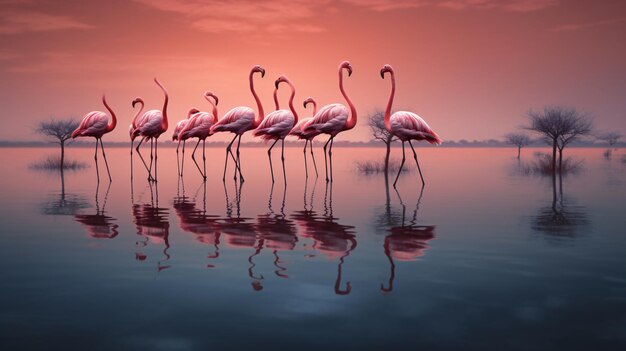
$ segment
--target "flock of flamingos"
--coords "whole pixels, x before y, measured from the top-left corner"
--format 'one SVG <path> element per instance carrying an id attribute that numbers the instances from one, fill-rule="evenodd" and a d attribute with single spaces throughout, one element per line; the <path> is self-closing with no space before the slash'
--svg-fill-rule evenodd
<path id="1" fill-rule="evenodd" d="M 309 143 L 316 174 L 317 169 L 313 152 L 312 140 L 321 133 L 330 136 L 323 147 L 325 160 L 326 181 L 333 181 L 332 162 L 332 148 L 334 138 L 340 133 L 354 128 L 357 122 L 357 110 L 345 91 L 343 85 L 344 69 L 350 77 L 353 71 L 350 61 L 343 61 L 339 66 L 339 89 L 349 107 L 339 103 L 329 104 L 318 109 L 315 101 L 310 97 L 304 100 L 304 109 L 310 103 L 314 108 L 313 117 L 300 119 L 294 106 L 295 90 L 294 84 L 283 74 L 275 81 L 274 100 L 276 109 L 265 116 L 262 103 L 254 89 L 254 74 L 259 73 L 263 78 L 266 70 L 258 65 L 253 67 L 249 74 L 250 89 L 257 105 L 257 111 L 247 106 L 234 107 L 219 119 L 217 109 L 218 97 L 211 92 L 205 92 L 204 96 L 213 108 L 211 112 L 203 112 L 193 108 L 188 111 L 187 118 L 176 123 L 172 139 L 178 141 L 177 156 L 181 140 L 183 144 L 183 162 L 185 142 L 189 139 L 198 138 L 191 157 L 202 177 L 206 181 L 206 167 L 205 146 L 206 138 L 218 132 L 229 132 L 234 134 L 232 141 L 227 145 L 223 179 L 225 181 L 229 157 L 233 159 L 235 171 L 234 180 L 244 181 L 239 147 L 242 135 L 248 131 L 252 131 L 254 136 L 273 142 L 268 150 L 268 154 L 272 183 L 274 183 L 271 150 L 281 140 L 281 157 L 284 180 L 286 185 L 284 149 L 284 140 L 290 134 L 304 141 L 304 159 L 307 178 L 306 149 Z M 155 78 L 155 82 L 162 90 L 165 96 L 162 110 L 150 110 L 141 114 L 144 106 L 143 98 L 137 97 L 132 102 L 132 106 L 140 105 L 129 127 L 131 142 L 131 161 L 134 139 L 141 137 L 136 149 L 148 174 L 148 181 L 157 181 L 157 142 L 159 137 L 168 130 L 168 93 L 164 86 Z M 425 184 L 415 150 L 411 142 L 424 140 L 432 144 L 440 144 L 441 140 L 422 118 L 412 112 L 400 111 L 390 114 L 395 93 L 395 74 L 391 65 L 384 65 L 380 71 L 383 80 L 386 73 L 390 73 L 392 86 L 384 117 L 385 128 L 402 142 L 402 161 L 394 183 L 395 187 L 405 161 L 405 142 L 409 143 L 415 159 L 422 183 Z M 105 112 L 93 111 L 86 114 L 78 128 L 72 133 L 72 137 L 92 137 L 96 139 L 95 159 L 97 171 L 98 143 L 101 147 L 110 182 L 111 177 L 102 141 L 103 135 L 115 129 L 117 122 L 116 116 L 103 95 L 103 104 L 111 114 L 111 121 Z M 289 109 L 280 109 L 277 94 L 282 82 L 290 87 Z M 150 164 L 146 163 L 140 152 L 141 143 L 150 141 Z M 203 144 L 203 168 L 201 169 L 194 156 L 201 140 Z M 178 175 L 182 176 L 184 163 L 178 162 Z M 237 141 L 236 152 L 232 153 L 232 146 Z"/>

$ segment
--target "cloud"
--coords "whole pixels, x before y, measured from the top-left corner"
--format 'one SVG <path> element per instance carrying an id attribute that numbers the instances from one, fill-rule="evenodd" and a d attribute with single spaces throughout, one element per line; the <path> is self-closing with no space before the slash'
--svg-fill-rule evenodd
<path id="1" fill-rule="evenodd" d="M 623 18 L 610 19 L 592 22 L 583 23 L 575 24 L 567 24 L 555 27 L 550 30 L 556 32 L 570 31 L 574 31 L 589 28 L 618 23 L 626 21 L 626 17 L 621 17 Z"/>
<path id="2" fill-rule="evenodd" d="M 73 29 L 85 29 L 92 28 L 92 26 L 73 19 L 67 16 L 55 15 L 29 10 L 19 9 L 21 10 L 0 10 L 0 34 L 16 34 L 30 32 L 42 32 L 62 30 Z"/>
<path id="3" fill-rule="evenodd" d="M 447 0 L 438 2 L 438 6 L 454 10 L 475 9 L 497 9 L 512 12 L 529 12 L 541 10 L 550 7 L 559 5 L 559 0 Z"/>
<path id="4" fill-rule="evenodd" d="M 237 33 L 260 33 L 287 34 L 291 32 L 316 33 L 326 30 L 319 24 L 318 17 L 339 12 L 342 7 L 358 7 L 378 12 L 391 11 L 405 9 L 414 9 L 426 6 L 433 6 L 453 10 L 476 9 L 495 9 L 511 12 L 524 12 L 537 11 L 552 6 L 558 5 L 559 0 L 446 0 L 442 1 L 434 0 L 340 0 L 268 0 L 264 1 L 248 0 L 230 0 L 210 3 L 203 0 L 133 0 L 139 3 L 163 11 L 177 13 L 183 15 L 193 27 L 203 31 L 214 33 L 232 32 Z"/>

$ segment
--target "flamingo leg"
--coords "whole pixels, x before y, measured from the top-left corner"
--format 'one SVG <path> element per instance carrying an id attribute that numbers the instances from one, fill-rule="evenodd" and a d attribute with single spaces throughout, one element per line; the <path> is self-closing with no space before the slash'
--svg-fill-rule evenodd
<path id="1" fill-rule="evenodd" d="M 393 184 L 393 187 L 396 188 L 396 184 L 397 182 L 405 162 L 405 141 L 402 141 L 402 159 L 397 175 Z"/>
<path id="2" fill-rule="evenodd" d="M 241 142 L 241 139 L 242 135 L 239 135 L 237 144 L 236 153 L 236 164 L 238 171 L 239 169 L 240 181 L 243 182 L 244 182 L 244 178 L 241 171 L 240 150 L 239 150 Z M 235 172 L 235 176 L 236 178 L 236 174 Z"/>
<path id="3" fill-rule="evenodd" d="M 154 141 L 154 159 L 155 169 L 154 182 L 157 182 L 157 174 L 158 170 L 157 165 L 157 159 L 158 155 L 157 151 L 158 141 L 158 136 Z"/>
<path id="4" fill-rule="evenodd" d="M 177 145 L 176 151 L 177 165 L 178 176 L 180 177 L 181 175 L 180 167 L 180 163 L 179 150 L 181 141 L 179 138 Z"/>
<path id="5" fill-rule="evenodd" d="M 272 144 L 268 150 L 268 155 L 270 167 L 272 181 L 272 185 L 275 182 L 273 173 L 273 169 L 271 155 L 271 151 L 272 149 L 279 139 L 276 139 Z"/>
<path id="6" fill-rule="evenodd" d="M 148 166 L 140 152 L 140 148 L 141 144 L 145 141 L 146 138 L 144 136 L 140 141 L 136 148 L 137 153 L 139 156 L 146 170 L 149 174 L 148 181 L 152 180 L 151 173 L 151 172 Z"/>
<path id="7" fill-rule="evenodd" d="M 180 176 L 183 177 L 184 168 L 185 150 L 186 140 L 183 140 L 182 154 L 181 163 L 181 167 Z"/>
<path id="8" fill-rule="evenodd" d="M 104 146 L 101 138 L 96 140 L 100 140 L 101 150 L 105 163 L 105 165 L 107 169 L 107 171 L 110 182 L 112 181 L 108 164 L 105 152 L 104 150 Z"/>
<path id="9" fill-rule="evenodd" d="M 306 153 L 307 145 L 309 141 L 310 140 L 305 140 L 305 143 L 303 151 L 304 160 L 305 170 L 305 175 L 308 180 L 308 171 L 307 160 Z"/>
<path id="10" fill-rule="evenodd" d="M 133 156 L 133 147 L 134 142 L 135 141 L 131 140 L 130 147 L 130 164 L 131 180 L 132 182 L 133 176 L 133 164 L 132 160 Z"/>
<path id="11" fill-rule="evenodd" d="M 327 152 L 327 146 L 331 140 L 332 139 L 332 135 L 324 145 L 323 147 L 324 151 L 325 160 L 325 164 L 326 182 L 328 182 L 329 181 L 328 172 Z"/>
<path id="12" fill-rule="evenodd" d="M 314 166 L 316 175 L 316 179 L 317 178 L 319 177 L 318 172 L 314 155 L 313 149 L 312 140 L 309 140 L 310 150 L 310 151 Z"/>
<path id="13" fill-rule="evenodd" d="M 237 137 L 237 135 L 235 135 L 235 136 L 229 144 L 226 149 L 225 163 L 223 176 L 223 180 L 225 183 L 225 179 L 226 173 L 228 160 L 229 154 L 232 156 L 231 148 Z M 235 162 L 236 164 L 236 160 L 233 155 L 233 159 Z"/>
<path id="14" fill-rule="evenodd" d="M 203 162 L 204 176 L 203 176 L 205 181 L 207 177 L 206 174 L 206 164 L 205 147 L 205 140 L 207 139 L 203 139 Z"/>
<path id="15" fill-rule="evenodd" d="M 417 155 L 411 142 L 411 140 L 409 140 L 409 144 L 412 150 L 417 167 L 421 178 L 422 184 L 424 187 L 425 183 L 421 170 L 417 157 Z"/>
<path id="16" fill-rule="evenodd" d="M 195 158 L 195 154 L 197 147 L 198 147 L 201 140 L 199 138 L 198 141 L 192 153 L 192 159 L 194 162 L 199 172 L 203 178 L 205 178 L 204 173 L 203 175 L 202 171 L 199 166 Z"/>
<path id="17" fill-rule="evenodd" d="M 285 138 L 281 139 L 281 159 L 283 171 L 284 178 L 284 182 L 285 188 L 287 184 L 286 175 L 285 165 L 284 148 L 284 139 Z"/>
<path id="18" fill-rule="evenodd" d="M 98 139 L 96 139 L 96 144 L 94 157 L 96 168 L 97 180 L 99 186 L 100 179 L 99 177 L 98 162 L 97 156 L 98 150 Z"/>
<path id="19" fill-rule="evenodd" d="M 152 177 L 152 167 L 154 158 L 153 154 L 154 140 L 153 138 L 150 138 L 150 143 L 151 141 L 150 148 L 150 152 L 151 150 L 150 156 L 149 175 L 149 180 L 153 180 L 156 178 Z"/>
<path id="20" fill-rule="evenodd" d="M 329 156 L 330 174 L 330 180 L 332 183 L 333 179 L 333 171 L 332 154 L 332 150 L 334 139 L 334 135 L 330 140 L 329 153 L 328 151 Z"/>

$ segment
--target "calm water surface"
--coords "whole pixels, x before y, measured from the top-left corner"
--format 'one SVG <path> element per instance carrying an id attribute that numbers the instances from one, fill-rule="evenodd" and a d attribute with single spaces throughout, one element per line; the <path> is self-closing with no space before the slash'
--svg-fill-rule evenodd
<path id="1" fill-rule="evenodd" d="M 184 183 L 178 182 L 174 149 L 159 148 L 159 186 L 149 187 L 144 169 L 136 158 L 131 182 L 128 149 L 107 149 L 114 183 L 96 185 L 94 167 L 60 175 L 28 169 L 30 164 L 56 149 L 4 149 L 0 149 L 1 178 L 0 293 L 0 344 L 3 350 L 60 348 L 188 350 L 268 348 L 279 349 L 391 349 L 406 345 L 427 350 L 484 349 L 530 350 L 593 349 L 614 350 L 626 348 L 626 165 L 619 151 L 610 161 L 603 158 L 601 149 L 571 149 L 569 155 L 584 161 L 582 171 L 566 177 L 553 188 L 552 178 L 525 174 L 512 149 L 418 149 L 428 186 L 421 193 L 416 171 L 402 175 L 397 192 L 386 186 L 383 176 L 365 176 L 355 173 L 354 161 L 380 158 L 385 150 L 335 148 L 335 182 L 328 188 L 322 178 L 305 180 L 300 148 L 286 149 L 288 185 L 283 184 L 279 157 L 275 158 L 277 182 L 272 190 L 264 149 L 243 149 L 243 170 L 248 179 L 241 188 L 233 183 L 230 170 L 225 187 L 221 180 L 224 150 L 207 148 L 208 180 L 204 186 L 191 160 L 186 161 Z M 92 163 L 92 149 L 69 149 L 69 157 Z M 523 161 L 533 161 L 533 149 L 523 150 Z M 317 161 L 323 173 L 323 158 L 320 151 Z"/>

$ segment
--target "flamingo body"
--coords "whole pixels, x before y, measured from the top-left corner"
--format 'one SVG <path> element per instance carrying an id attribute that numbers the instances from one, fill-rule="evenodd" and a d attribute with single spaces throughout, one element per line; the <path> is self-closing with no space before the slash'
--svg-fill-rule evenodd
<path id="1" fill-rule="evenodd" d="M 79 126 L 72 134 L 72 138 L 80 137 L 90 137 L 101 138 L 105 134 L 109 132 L 107 129 L 109 117 L 105 112 L 99 111 L 93 111 L 86 114 L 81 122 Z"/>
<path id="2" fill-rule="evenodd" d="M 333 137 L 337 135 L 340 132 L 345 130 L 345 126 L 349 115 L 349 110 L 345 105 L 338 103 L 327 105 L 319 110 L 312 119 L 304 131 L 308 133 L 314 132 L 327 134 Z"/>
<path id="3" fill-rule="evenodd" d="M 211 133 L 220 132 L 230 132 L 240 136 L 247 131 L 254 129 L 255 116 L 255 112 L 252 108 L 245 106 L 240 106 L 234 108 L 229 111 L 218 121 L 211 127 Z"/>
<path id="4" fill-rule="evenodd" d="M 292 112 L 288 110 L 281 109 L 272 112 L 266 116 L 259 126 L 255 129 L 254 134 L 255 136 L 259 136 L 265 140 L 269 140 L 284 139 L 290 132 L 294 126 L 295 118 Z"/>
<path id="5" fill-rule="evenodd" d="M 390 118 L 390 132 L 402 141 L 415 140 L 424 140 L 432 144 L 438 145 L 442 142 L 438 135 L 433 131 L 423 119 L 414 113 L 406 111 L 396 111 Z"/>
<path id="6" fill-rule="evenodd" d="M 173 142 L 174 141 L 179 140 L 180 135 L 182 130 L 184 130 L 189 121 L 188 119 L 183 119 L 176 123 L 172 137 Z"/>
<path id="7" fill-rule="evenodd" d="M 159 110 L 148 110 L 137 120 L 135 128 L 133 132 L 134 137 L 141 135 L 148 138 L 157 138 L 166 131 L 162 127 L 163 113 Z"/>
<path id="8" fill-rule="evenodd" d="M 217 121 L 217 117 L 207 112 L 199 112 L 190 117 L 185 127 L 180 133 L 180 137 L 183 141 L 189 138 L 199 138 L 201 141 L 212 135 L 211 128 Z"/>

